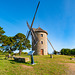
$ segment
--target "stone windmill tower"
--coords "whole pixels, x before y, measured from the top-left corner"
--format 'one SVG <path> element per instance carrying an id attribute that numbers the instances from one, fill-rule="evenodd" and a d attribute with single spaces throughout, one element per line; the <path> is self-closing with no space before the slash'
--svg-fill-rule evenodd
<path id="1" fill-rule="evenodd" d="M 32 50 L 35 50 L 35 53 L 33 54 L 38 55 L 47 55 L 48 54 L 47 47 L 47 39 L 53 49 L 54 51 L 54 49 L 50 41 L 48 40 L 47 35 L 48 35 L 47 31 L 44 30 L 40 28 L 40 27 L 36 29 L 34 28 L 32 28 L 34 20 L 35 20 L 35 18 L 37 11 L 37 10 L 39 6 L 40 2 L 39 0 L 37 7 L 32 21 L 31 26 L 30 26 L 27 21 L 27 25 L 29 29 L 29 31 L 26 38 L 28 39 L 28 38 L 31 33 L 32 39 Z"/>
<path id="2" fill-rule="evenodd" d="M 38 55 L 47 55 L 48 54 L 47 47 L 47 35 L 48 35 L 47 31 L 44 30 L 39 27 L 40 28 L 35 29 L 34 27 L 33 29 L 34 31 L 37 36 L 38 40 L 39 40 L 36 45 L 35 45 L 33 37 L 32 38 L 32 50 L 35 50 L 35 53 L 33 54 Z"/>

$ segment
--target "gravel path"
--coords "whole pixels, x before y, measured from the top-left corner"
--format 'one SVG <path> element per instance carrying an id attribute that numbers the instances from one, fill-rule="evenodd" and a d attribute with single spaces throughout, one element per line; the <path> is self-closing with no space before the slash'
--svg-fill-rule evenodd
<path id="1" fill-rule="evenodd" d="M 66 66 L 70 67 L 69 68 L 68 75 L 75 75 L 75 63 L 66 63 Z"/>

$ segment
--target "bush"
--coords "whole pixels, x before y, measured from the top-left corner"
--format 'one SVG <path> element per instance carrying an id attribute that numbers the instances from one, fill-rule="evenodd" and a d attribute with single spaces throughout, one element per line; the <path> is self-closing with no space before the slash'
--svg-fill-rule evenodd
<path id="1" fill-rule="evenodd" d="M 75 49 L 72 49 L 71 52 L 72 55 L 75 55 Z"/>
<path id="2" fill-rule="evenodd" d="M 54 54 L 56 55 L 58 53 L 55 49 L 53 53 Z"/>
<path id="3" fill-rule="evenodd" d="M 24 54 L 28 54 L 26 51 Z"/>
<path id="4" fill-rule="evenodd" d="M 12 55 L 19 55 L 19 53 L 15 53 Z"/>
<path id="5" fill-rule="evenodd" d="M 24 52 L 21 52 L 21 54 L 24 54 Z"/>
<path id="6" fill-rule="evenodd" d="M 61 49 L 61 51 L 60 51 L 62 55 L 75 55 L 75 49 Z"/>

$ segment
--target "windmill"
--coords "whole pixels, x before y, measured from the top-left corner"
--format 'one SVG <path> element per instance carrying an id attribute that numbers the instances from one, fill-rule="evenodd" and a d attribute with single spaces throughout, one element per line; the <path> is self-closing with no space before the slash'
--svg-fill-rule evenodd
<path id="1" fill-rule="evenodd" d="M 49 39 L 47 37 L 47 39 L 53 50 L 55 50 Z"/>
<path id="2" fill-rule="evenodd" d="M 27 40 L 31 32 L 32 37 L 34 40 L 35 46 L 37 44 L 38 40 L 37 36 L 32 28 L 33 24 L 33 23 L 35 19 L 36 14 L 40 3 L 40 2 L 39 0 L 37 7 L 32 21 L 31 26 L 30 26 L 27 21 L 27 25 L 29 29 L 30 29 L 28 33 L 27 38 Z"/>
<path id="3" fill-rule="evenodd" d="M 32 50 L 36 50 L 35 53 L 37 55 L 41 55 L 39 54 L 43 55 L 47 55 L 48 54 L 47 49 L 47 39 L 52 48 L 54 51 L 54 48 L 51 43 L 47 37 L 48 33 L 44 30 L 39 27 L 40 28 L 34 29 L 32 28 L 35 18 L 37 12 L 40 2 L 39 0 L 37 7 L 32 21 L 31 26 L 27 23 L 29 22 L 26 22 L 29 29 L 29 31 L 26 38 L 28 39 L 29 35 L 33 36 L 32 37 Z M 40 45 L 40 40 L 44 40 L 45 43 L 43 44 L 43 41 L 41 41 L 42 45 L 41 43 Z M 39 37 L 40 34 L 42 36 L 40 37 Z M 44 49 L 42 48 L 40 47 L 44 47 Z M 39 33 L 42 32 L 41 34 Z M 39 31 L 39 32 L 38 33 L 38 31 Z M 45 37 L 42 37 L 43 36 Z M 38 51 L 38 52 L 37 53 L 37 51 Z M 38 35 L 38 34 L 39 34 L 39 35 Z"/>

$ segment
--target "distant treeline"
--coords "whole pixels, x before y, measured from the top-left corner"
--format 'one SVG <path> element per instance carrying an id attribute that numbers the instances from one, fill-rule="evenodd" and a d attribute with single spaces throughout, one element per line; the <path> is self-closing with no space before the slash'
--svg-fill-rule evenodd
<path id="1" fill-rule="evenodd" d="M 66 55 L 75 55 L 75 49 L 64 49 L 64 48 L 59 51 L 61 52 L 59 52 L 55 50 L 54 50 L 53 54 L 57 54 Z"/>
<path id="2" fill-rule="evenodd" d="M 62 54 L 60 55 L 75 55 L 75 49 L 61 49 L 60 53 Z"/>
<path id="3" fill-rule="evenodd" d="M 9 55 L 10 52 L 8 51 L 4 51 L 0 50 L 0 55 Z M 17 53 L 11 52 L 11 56 L 15 55 L 19 55 L 19 53 Z M 26 52 L 21 52 L 21 54 L 29 54 Z"/>

